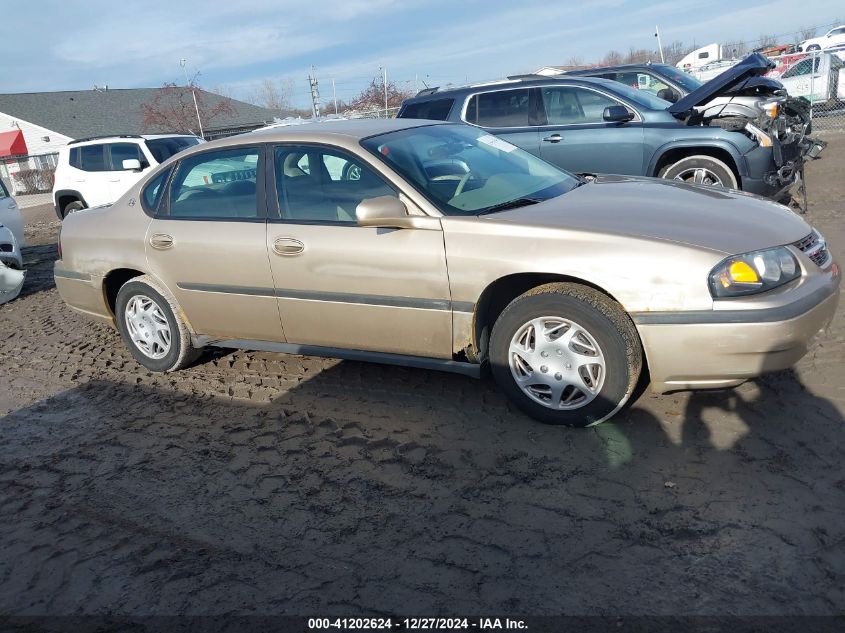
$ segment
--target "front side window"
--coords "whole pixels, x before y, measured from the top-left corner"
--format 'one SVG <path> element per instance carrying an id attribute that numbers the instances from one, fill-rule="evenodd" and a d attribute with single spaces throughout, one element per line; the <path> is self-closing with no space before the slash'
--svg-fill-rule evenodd
<path id="1" fill-rule="evenodd" d="M 181 161 L 170 188 L 169 215 L 175 218 L 253 219 L 259 216 L 257 201 L 257 180 L 259 153 L 258 148 L 237 148 L 197 154 Z"/>
<path id="2" fill-rule="evenodd" d="M 278 146 L 275 151 L 276 187 L 282 219 L 292 221 L 342 223 L 355 223 L 357 205 L 366 199 L 389 195 L 396 196 L 398 192 L 359 159 L 339 150 L 317 146 L 291 146 Z"/>
<path id="3" fill-rule="evenodd" d="M 602 94 L 588 89 L 570 86 L 560 87 L 546 87 L 541 90 L 543 103 L 549 125 L 560 125 L 604 123 L 603 114 L 606 108 L 620 103 Z"/>
<path id="4" fill-rule="evenodd" d="M 158 163 L 161 163 L 177 153 L 195 145 L 199 143 L 199 139 L 195 137 L 170 137 L 151 139 L 147 139 L 144 141 L 152 155 Z"/>
<path id="5" fill-rule="evenodd" d="M 475 95 L 468 102 L 466 112 L 466 121 L 485 127 L 524 127 L 529 125 L 530 99 L 528 89 L 515 89 L 513 90 L 503 90 Z"/>
<path id="6" fill-rule="evenodd" d="M 0 199 L 8 198 L 8 194 L 6 190 L 5 184 L 1 181 L 0 182 Z"/>
<path id="7" fill-rule="evenodd" d="M 124 160 L 136 159 L 140 161 L 143 167 L 146 160 L 141 153 L 138 145 L 133 143 L 114 143 L 108 145 L 110 152 L 110 170 L 115 171 L 119 171 L 123 170 L 122 164 Z"/>
<path id="8" fill-rule="evenodd" d="M 400 174 L 408 184 L 416 189 L 446 215 L 474 215 L 493 212 L 515 206 L 540 202 L 567 193 L 581 182 L 574 176 L 491 134 L 470 126 L 445 124 L 412 128 L 371 137 L 361 142 L 364 147 Z M 439 167 L 449 165 L 445 174 Z"/>
<path id="9" fill-rule="evenodd" d="M 101 144 L 81 146 L 79 149 L 80 153 L 80 169 L 91 172 L 106 171 L 105 152 L 105 146 Z"/>

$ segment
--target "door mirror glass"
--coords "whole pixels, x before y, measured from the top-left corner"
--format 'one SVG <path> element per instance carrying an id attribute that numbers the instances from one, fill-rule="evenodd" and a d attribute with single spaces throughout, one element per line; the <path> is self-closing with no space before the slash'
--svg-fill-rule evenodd
<path id="1" fill-rule="evenodd" d="M 122 161 L 122 169 L 132 171 L 139 171 L 142 169 L 140 161 L 137 159 L 126 159 Z"/>
<path id="2" fill-rule="evenodd" d="M 625 122 L 633 120 L 635 114 L 622 105 L 613 105 L 605 108 L 603 114 L 604 121 L 611 122 Z"/>
<path id="3" fill-rule="evenodd" d="M 401 227 L 407 224 L 408 212 L 404 203 L 395 196 L 380 196 L 361 201 L 356 208 L 356 219 L 359 226 Z"/>

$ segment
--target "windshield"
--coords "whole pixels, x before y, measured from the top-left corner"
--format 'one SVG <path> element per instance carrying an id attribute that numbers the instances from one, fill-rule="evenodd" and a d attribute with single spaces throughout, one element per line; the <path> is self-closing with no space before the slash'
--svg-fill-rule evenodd
<path id="1" fill-rule="evenodd" d="M 631 87 L 619 82 L 613 81 L 609 87 L 619 95 L 643 107 L 654 110 L 664 110 L 669 107 L 671 103 L 652 94 L 645 90 L 641 90 Z"/>
<path id="2" fill-rule="evenodd" d="M 177 153 L 187 148 L 195 145 L 199 143 L 199 139 L 191 136 L 177 136 L 145 140 L 146 145 L 157 162 L 161 163 Z"/>
<path id="3" fill-rule="evenodd" d="M 688 92 L 692 92 L 700 87 L 704 84 L 690 74 L 670 66 L 660 66 L 659 71 L 662 75 L 680 85 Z"/>
<path id="4" fill-rule="evenodd" d="M 499 210 L 517 201 L 540 202 L 566 193 L 579 184 L 579 179 L 497 137 L 471 126 L 446 124 L 412 128 L 364 139 L 360 144 L 399 173 L 445 215 L 472 215 Z"/>

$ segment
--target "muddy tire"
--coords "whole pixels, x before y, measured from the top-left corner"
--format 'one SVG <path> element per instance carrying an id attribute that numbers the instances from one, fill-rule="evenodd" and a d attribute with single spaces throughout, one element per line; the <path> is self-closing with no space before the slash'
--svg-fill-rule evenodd
<path id="1" fill-rule="evenodd" d="M 683 158 L 674 163 L 665 166 L 658 172 L 658 177 L 683 181 L 692 184 L 701 184 L 735 189 L 739 189 L 737 177 L 728 165 L 722 161 L 713 157 L 705 155 L 694 155 Z"/>
<path id="2" fill-rule="evenodd" d="M 642 347 L 634 325 L 621 306 L 605 295 L 591 288 L 571 283 L 554 283 L 538 287 L 514 299 L 503 311 L 494 324 L 490 346 L 490 363 L 493 376 L 510 400 L 528 415 L 544 423 L 577 427 L 593 426 L 613 416 L 627 403 L 635 389 L 642 370 Z"/>
<path id="3" fill-rule="evenodd" d="M 180 312 L 175 301 L 164 288 L 151 277 L 145 275 L 132 279 L 123 285 L 117 295 L 115 309 L 115 320 L 122 339 L 137 362 L 153 372 L 170 372 L 186 367 L 199 357 L 201 350 L 193 347 L 189 330 L 179 316 Z"/>
<path id="4" fill-rule="evenodd" d="M 83 209 L 87 207 L 80 201 L 74 201 L 65 206 L 63 213 L 63 217 L 67 217 L 70 214 Z"/>

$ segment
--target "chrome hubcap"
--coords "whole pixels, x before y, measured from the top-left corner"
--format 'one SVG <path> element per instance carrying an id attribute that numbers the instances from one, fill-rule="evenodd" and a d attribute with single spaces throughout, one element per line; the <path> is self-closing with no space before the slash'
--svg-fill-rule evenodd
<path id="1" fill-rule="evenodd" d="M 513 378 L 526 395 L 536 402 L 552 409 L 569 410 L 580 408 L 591 402 L 601 390 L 605 378 L 606 366 L 602 351 L 594 337 L 584 328 L 575 322 L 558 317 L 542 317 L 531 320 L 518 328 L 511 341 L 509 349 L 509 364 Z"/>
<path id="2" fill-rule="evenodd" d="M 692 168 L 682 171 L 673 179 L 690 183 L 717 186 L 724 186 L 722 180 L 713 172 L 705 168 Z"/>
<path id="3" fill-rule="evenodd" d="M 126 306 L 124 317 L 130 338 L 138 349 L 151 359 L 160 359 L 166 356 L 170 350 L 172 337 L 170 327 L 166 317 L 159 305 L 153 300 L 143 295 L 135 295 L 129 301 Z"/>

